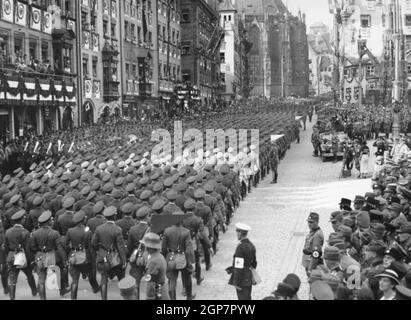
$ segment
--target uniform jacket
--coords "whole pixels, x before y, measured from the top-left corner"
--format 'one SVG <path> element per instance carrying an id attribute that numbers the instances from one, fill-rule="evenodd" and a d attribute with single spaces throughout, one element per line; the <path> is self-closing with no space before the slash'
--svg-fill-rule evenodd
<path id="1" fill-rule="evenodd" d="M 128 235 L 131 228 L 136 224 L 136 220 L 134 219 L 130 216 L 125 216 L 120 220 L 116 221 L 116 225 L 118 225 L 122 230 L 123 237 L 125 241 L 128 239 Z"/>
<path id="2" fill-rule="evenodd" d="M 18 249 L 22 249 L 26 252 L 26 257 L 29 261 L 33 261 L 33 257 L 30 253 L 29 243 L 30 235 L 29 231 L 24 228 L 24 227 L 20 225 L 16 225 L 7 231 L 5 235 L 4 243 L 5 255 L 10 263 L 10 258 Z"/>
<path id="3" fill-rule="evenodd" d="M 94 234 L 98 226 L 99 226 L 105 223 L 106 221 L 105 217 L 102 215 L 100 214 L 88 220 L 87 225 L 90 229 L 93 234 Z"/>
<path id="4" fill-rule="evenodd" d="M 91 242 L 92 234 L 90 230 L 86 231 L 86 227 L 81 224 L 69 229 L 67 233 L 66 237 L 63 238 L 63 246 L 66 252 L 70 252 L 74 250 L 85 249 L 88 261 L 91 261 Z"/>
<path id="5" fill-rule="evenodd" d="M 162 252 L 165 257 L 168 253 L 173 252 L 181 251 L 185 253 L 187 261 L 187 263 L 192 264 L 195 262 L 194 257 L 194 253 L 193 246 L 191 238 L 190 230 L 183 227 L 173 226 L 168 228 L 164 231 L 162 245 Z"/>
<path id="6" fill-rule="evenodd" d="M 59 216 L 55 224 L 54 229 L 56 229 L 61 235 L 65 236 L 68 230 L 73 227 L 73 225 L 72 220 L 74 216 L 74 212 L 68 211 L 65 212 L 65 213 Z"/>
<path id="7" fill-rule="evenodd" d="M 30 240 L 30 246 L 31 254 L 35 255 L 37 252 L 41 252 L 45 246 L 45 252 L 56 251 L 56 262 L 66 262 L 66 254 L 62 247 L 60 234 L 48 226 L 44 226 L 34 232 Z"/>
<path id="8" fill-rule="evenodd" d="M 229 282 L 229 284 L 233 286 L 244 287 L 248 287 L 252 286 L 252 275 L 251 268 L 257 269 L 256 249 L 249 239 L 243 239 L 237 247 L 233 259 L 233 270 Z"/>
<path id="9" fill-rule="evenodd" d="M 97 262 L 102 262 L 104 258 L 109 250 L 117 250 L 120 256 L 123 265 L 126 261 L 127 252 L 124 241 L 121 228 L 113 222 L 109 221 L 97 227 L 97 228 L 92 238 L 92 243 L 93 249 L 97 251 Z"/>
<path id="10" fill-rule="evenodd" d="M 127 246 L 129 254 L 131 254 L 138 248 L 140 244 L 140 240 L 142 240 L 144 236 L 148 229 L 148 223 L 139 222 L 131 228 L 129 232 L 127 242 Z"/>

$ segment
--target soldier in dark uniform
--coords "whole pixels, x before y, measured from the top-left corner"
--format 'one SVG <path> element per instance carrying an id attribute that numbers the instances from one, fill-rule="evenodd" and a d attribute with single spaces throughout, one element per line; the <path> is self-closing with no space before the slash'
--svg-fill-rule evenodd
<path id="1" fill-rule="evenodd" d="M 30 246 L 31 254 L 33 254 L 37 263 L 36 270 L 39 277 L 39 294 L 41 300 L 46 300 L 46 290 L 45 285 L 47 274 L 47 265 L 44 265 L 43 259 L 41 257 L 48 253 L 55 256 L 56 265 L 60 265 L 67 266 L 67 261 L 66 254 L 61 244 L 61 238 L 58 232 L 51 228 L 52 222 L 53 224 L 51 211 L 46 211 L 40 216 L 38 221 L 40 226 L 40 228 L 33 233 L 30 242 Z M 60 295 L 63 296 L 67 293 L 66 285 L 64 277 L 61 277 Z"/>
<path id="2" fill-rule="evenodd" d="M 201 189 L 195 190 L 195 198 L 197 202 L 194 212 L 196 216 L 202 219 L 204 226 L 204 231 L 200 235 L 200 242 L 202 246 L 206 265 L 206 271 L 210 270 L 212 265 L 211 260 L 210 248 L 211 249 L 213 234 L 212 236 L 213 228 L 211 224 L 212 213 L 210 208 L 204 204 L 205 191 Z"/>
<path id="3" fill-rule="evenodd" d="M 175 201 L 178 197 L 178 192 L 173 189 L 169 191 L 168 191 L 166 195 L 166 197 L 168 200 L 169 201 L 167 205 L 164 207 L 162 215 L 172 215 L 176 212 L 181 210 L 175 203 Z"/>
<path id="4" fill-rule="evenodd" d="M 270 169 L 272 171 L 273 179 L 271 183 L 274 184 L 276 184 L 278 179 L 278 167 L 279 163 L 278 148 L 276 143 L 274 141 L 271 146 L 269 155 Z"/>
<path id="5" fill-rule="evenodd" d="M 190 231 L 182 226 L 182 221 L 177 224 L 165 230 L 163 235 L 162 248 L 162 252 L 165 257 L 167 257 L 167 261 L 170 261 L 170 256 L 181 253 L 186 257 L 186 267 L 180 270 L 172 268 L 168 268 L 167 272 L 167 276 L 169 279 L 169 293 L 171 300 L 176 300 L 176 285 L 179 271 L 181 271 L 184 285 L 186 290 L 187 300 L 192 300 L 196 297 L 192 293 L 192 285 L 191 274 L 194 270 L 193 265 L 195 261 Z M 178 213 L 174 213 L 175 216 Z"/>
<path id="6" fill-rule="evenodd" d="M 145 247 L 148 254 L 148 260 L 146 268 L 145 279 L 147 283 L 146 290 L 146 300 L 170 300 L 168 293 L 166 279 L 167 262 L 164 257 L 160 252 L 161 248 L 161 242 L 160 237 L 156 234 L 152 233 L 148 233 L 143 237 L 142 243 Z"/>
<path id="7" fill-rule="evenodd" d="M 72 279 L 71 290 L 71 300 L 77 300 L 77 296 L 79 279 L 81 274 L 85 274 L 89 275 L 89 281 L 94 294 L 99 291 L 99 286 L 95 277 L 90 273 L 91 269 L 91 261 L 92 261 L 90 253 L 91 249 L 91 241 L 92 233 L 85 225 L 86 215 L 84 211 L 79 211 L 74 216 L 72 220 L 74 227 L 69 229 L 66 236 L 63 239 L 63 246 L 69 254 L 70 274 Z M 81 254 L 84 257 L 84 261 L 78 261 L 76 256 Z"/>
<path id="8" fill-rule="evenodd" d="M 319 225 L 319 215 L 316 213 L 310 213 L 310 214 L 307 220 L 310 231 L 309 235 L 306 238 L 304 247 L 303 252 L 302 264 L 306 271 L 308 278 L 311 273 L 311 271 L 317 267 L 321 262 L 322 253 L 322 249 L 324 242 L 324 236 L 322 231 Z"/>
<path id="9" fill-rule="evenodd" d="M 135 279 L 137 295 L 137 300 L 140 300 L 140 282 L 144 275 L 146 259 L 147 258 L 144 254 L 144 247 L 140 242 L 143 238 L 145 234 L 149 232 L 150 229 L 148 225 L 148 217 L 150 213 L 150 208 L 144 206 L 138 210 L 137 215 L 138 222 L 130 230 L 128 236 L 127 246 L 129 254 L 132 256 L 134 255 L 135 260 L 130 258 L 130 263 L 131 267 L 130 271 L 130 275 Z"/>
<path id="10" fill-rule="evenodd" d="M 240 223 L 236 225 L 237 236 L 240 243 L 237 247 L 233 259 L 233 265 L 226 270 L 231 276 L 228 284 L 236 287 L 237 295 L 239 300 L 252 300 L 252 292 L 253 278 L 251 268 L 257 269 L 256 248 L 248 238 L 248 233 L 252 229 L 247 225 Z"/>
<path id="11" fill-rule="evenodd" d="M 104 210 L 103 214 L 107 220 L 107 222 L 99 226 L 93 236 L 92 243 L 93 248 L 97 253 L 96 259 L 99 272 L 101 273 L 101 292 L 102 300 L 107 300 L 107 286 L 109 277 L 113 275 L 118 277 L 120 281 L 125 276 L 124 272 L 127 262 L 126 258 L 127 252 L 124 242 L 121 228 L 115 225 L 115 219 L 117 212 L 116 207 L 109 207 Z"/>
<path id="12" fill-rule="evenodd" d="M 25 226 L 26 228 L 29 232 L 33 232 L 38 226 L 38 219 L 42 213 L 43 211 L 41 207 L 41 206 L 43 202 L 44 201 L 42 197 L 38 196 L 34 198 L 33 203 L 34 208 L 30 210 Z"/>
<path id="13" fill-rule="evenodd" d="M 202 219 L 196 216 L 194 212 L 196 206 L 196 202 L 192 199 L 188 199 L 185 203 L 184 207 L 187 214 L 192 216 L 185 219 L 183 223 L 183 226 L 188 229 L 191 233 L 191 237 L 193 241 L 193 247 L 195 259 L 195 276 L 197 281 L 197 285 L 200 286 L 204 279 L 201 275 L 201 271 L 200 254 L 199 249 L 200 243 L 199 239 L 204 229 L 204 225 Z"/>
<path id="14" fill-rule="evenodd" d="M 14 222 L 14 226 L 6 232 L 5 239 L 5 253 L 7 257 L 9 287 L 10 300 L 15 300 L 16 288 L 19 272 L 23 271 L 27 277 L 28 283 L 31 289 L 34 298 L 37 294 L 37 290 L 31 263 L 34 258 L 30 255 L 29 242 L 30 233 L 23 226 L 26 213 L 24 209 L 12 215 L 12 221 Z M 20 253 L 25 255 L 27 261 L 25 266 L 16 267 L 15 262 L 15 255 Z"/>
<path id="15" fill-rule="evenodd" d="M 130 202 L 131 203 L 124 204 L 121 208 L 121 210 L 124 215 L 122 219 L 116 221 L 116 223 L 122 230 L 123 237 L 125 241 L 127 241 L 129 232 L 132 227 L 136 224 L 136 220 L 133 218 L 134 214 L 133 204 Z"/>

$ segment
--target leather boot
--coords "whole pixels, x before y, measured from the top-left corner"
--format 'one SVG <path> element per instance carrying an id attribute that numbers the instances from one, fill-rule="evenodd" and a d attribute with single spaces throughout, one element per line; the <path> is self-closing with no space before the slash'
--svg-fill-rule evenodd
<path id="1" fill-rule="evenodd" d="M 32 295 L 34 297 L 36 297 L 38 293 L 37 287 L 35 281 L 33 274 L 31 273 L 29 277 L 28 278 L 28 283 L 31 289 Z"/>
<path id="2" fill-rule="evenodd" d="M 92 288 L 93 293 L 95 294 L 99 292 L 100 290 L 100 288 L 97 281 L 94 277 L 89 276 L 89 281 Z"/>
<path id="3" fill-rule="evenodd" d="M 15 300 L 16 285 L 15 287 L 15 285 L 11 285 L 7 288 L 9 288 L 9 294 L 10 300 Z"/>
<path id="4" fill-rule="evenodd" d="M 139 286 L 136 286 L 136 299 L 139 300 L 140 300 L 140 290 Z"/>
<path id="5" fill-rule="evenodd" d="M 107 284 L 102 284 L 101 287 L 101 296 L 102 300 L 107 300 Z"/>
<path id="6" fill-rule="evenodd" d="M 45 285 L 43 285 L 39 284 L 39 288 L 38 290 L 40 298 L 40 300 L 47 300 L 46 295 L 46 290 Z"/>
<path id="7" fill-rule="evenodd" d="M 71 285 L 71 300 L 77 300 L 78 285 L 73 283 Z"/>

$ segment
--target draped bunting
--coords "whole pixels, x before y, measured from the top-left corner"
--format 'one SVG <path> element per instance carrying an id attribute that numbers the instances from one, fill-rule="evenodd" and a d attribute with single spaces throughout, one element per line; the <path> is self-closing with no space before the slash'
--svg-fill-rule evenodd
<path id="1" fill-rule="evenodd" d="M 54 80 L 54 78 L 47 80 L 41 80 L 38 78 L 26 78 L 22 76 L 9 77 L 3 74 L 0 74 L 0 92 L 4 92 L 1 98 L 13 101 L 20 100 L 23 104 L 28 103 L 33 106 L 33 102 L 38 103 L 42 103 L 44 102 L 49 104 L 55 102 L 64 103 L 66 100 L 71 106 L 76 100 L 76 88 L 74 82 L 69 82 Z"/>

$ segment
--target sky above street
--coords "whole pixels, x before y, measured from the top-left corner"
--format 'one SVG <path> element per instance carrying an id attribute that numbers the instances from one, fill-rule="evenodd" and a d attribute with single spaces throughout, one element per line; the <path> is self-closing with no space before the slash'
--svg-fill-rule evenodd
<path id="1" fill-rule="evenodd" d="M 288 6 L 289 10 L 294 14 L 298 13 L 299 8 L 306 13 L 306 17 L 307 29 L 314 23 L 318 22 L 322 22 L 326 25 L 331 29 L 333 25 L 333 16 L 329 13 L 329 9 L 328 0 L 283 0 L 283 3 Z"/>

